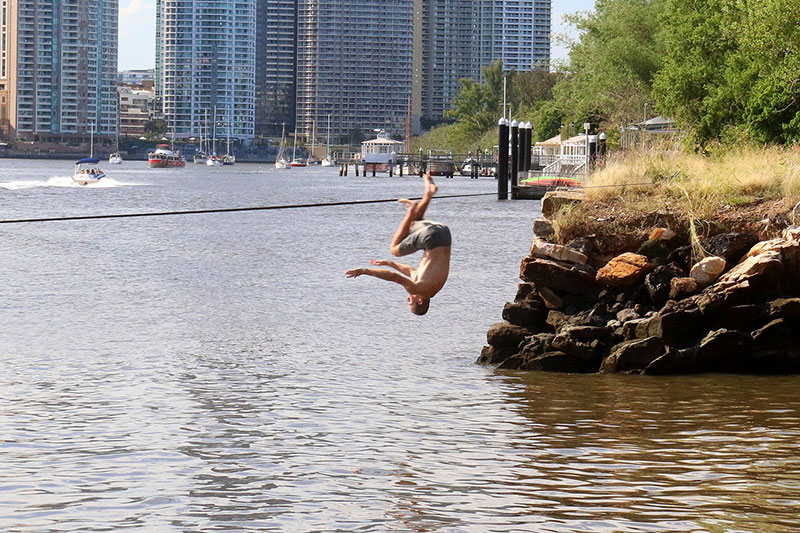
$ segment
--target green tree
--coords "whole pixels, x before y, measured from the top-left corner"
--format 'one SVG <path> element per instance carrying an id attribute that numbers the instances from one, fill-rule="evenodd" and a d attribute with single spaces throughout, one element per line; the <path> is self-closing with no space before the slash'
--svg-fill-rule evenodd
<path id="1" fill-rule="evenodd" d="M 496 126 L 499 119 L 502 115 L 503 87 L 503 78 L 507 80 L 507 86 L 513 81 L 514 71 L 504 73 L 502 61 L 498 60 L 483 68 L 482 72 L 484 81 L 480 82 L 466 78 L 461 80 L 462 87 L 459 93 L 453 100 L 451 109 L 445 112 L 446 116 L 456 120 L 465 127 L 467 131 L 477 137 Z"/>
<path id="2" fill-rule="evenodd" d="M 567 118 L 576 123 L 589 116 L 595 122 L 606 123 L 615 128 L 622 124 L 641 121 L 644 103 L 651 101 L 652 79 L 663 63 L 663 42 L 658 18 L 664 7 L 664 0 L 597 0 L 594 12 L 580 13 L 569 17 L 569 21 L 579 32 L 579 40 L 571 46 L 565 79 L 554 87 L 554 97 L 562 109 L 570 110 Z"/>
<path id="3" fill-rule="evenodd" d="M 161 119 L 152 119 L 148 120 L 144 127 L 144 136 L 151 139 L 163 137 L 166 133 L 168 129 L 168 126 L 165 120 Z"/>

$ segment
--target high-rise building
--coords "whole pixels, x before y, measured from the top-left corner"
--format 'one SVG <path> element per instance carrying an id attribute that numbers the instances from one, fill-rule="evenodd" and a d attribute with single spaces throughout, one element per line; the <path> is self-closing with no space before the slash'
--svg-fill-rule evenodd
<path id="1" fill-rule="evenodd" d="M 7 136 L 42 140 L 59 139 L 72 134 L 84 135 L 92 126 L 97 134 L 115 134 L 117 130 L 117 81 L 118 0 L 74 0 L 68 3 L 57 0 L 0 0 L 0 121 L 5 117 Z"/>
<path id="2" fill-rule="evenodd" d="M 347 141 L 355 130 L 362 134 L 374 129 L 382 129 L 400 133 L 405 132 L 409 116 L 414 130 L 419 129 L 422 33 L 418 21 L 422 11 L 422 0 L 298 0 L 298 12 L 296 118 L 299 135 L 308 138 L 316 124 L 317 135 L 326 135 L 327 117 L 331 116 L 331 138 Z"/>
<path id="3" fill-rule="evenodd" d="M 550 54 L 551 0 L 482 0 L 476 3 L 479 10 L 477 33 L 477 50 L 479 66 L 484 66 L 501 58 L 505 70 L 525 71 L 549 68 Z"/>
<path id="4" fill-rule="evenodd" d="M 199 137 L 209 132 L 223 139 L 228 137 L 248 142 L 254 138 L 255 99 L 256 0 L 156 0 L 156 98 L 170 135 L 179 138 Z"/>
<path id="5" fill-rule="evenodd" d="M 289 132 L 294 129 L 295 119 L 295 108 L 297 40 L 297 0 L 257 0 L 257 11 L 255 89 L 256 106 L 255 117 L 255 135 L 271 136 L 280 135 L 284 123 Z"/>
<path id="6" fill-rule="evenodd" d="M 424 0 L 423 6 L 422 26 L 423 30 L 422 71 L 422 106 L 423 126 L 440 121 L 448 108 L 452 99 L 461 90 L 461 78 L 476 78 L 480 74 L 477 62 L 476 16 L 479 11 L 474 7 L 480 3 L 469 0 Z"/>

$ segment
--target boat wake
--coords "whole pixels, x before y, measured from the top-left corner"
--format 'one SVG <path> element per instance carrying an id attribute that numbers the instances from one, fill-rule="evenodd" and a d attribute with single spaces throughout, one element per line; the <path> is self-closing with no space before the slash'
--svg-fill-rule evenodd
<path id="1" fill-rule="evenodd" d="M 134 184 L 120 182 L 112 178 L 106 177 L 97 182 L 86 185 L 80 185 L 74 182 L 71 176 L 52 176 L 45 181 L 25 180 L 21 180 L 6 182 L 0 182 L 0 189 L 13 190 L 19 190 L 43 187 L 59 187 L 82 188 L 112 188 L 116 187 L 129 186 Z"/>

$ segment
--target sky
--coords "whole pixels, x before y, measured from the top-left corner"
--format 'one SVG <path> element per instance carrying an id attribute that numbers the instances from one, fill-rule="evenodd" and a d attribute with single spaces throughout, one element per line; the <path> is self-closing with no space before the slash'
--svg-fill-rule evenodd
<path id="1" fill-rule="evenodd" d="M 155 0 L 120 0 L 119 57 L 118 66 L 119 70 L 146 69 L 154 67 L 155 11 Z M 567 55 L 566 47 L 555 39 L 557 35 L 573 36 L 563 22 L 563 14 L 592 10 L 596 0 L 552 0 L 552 20 L 553 42 L 551 52 L 552 60 L 565 60 Z"/>

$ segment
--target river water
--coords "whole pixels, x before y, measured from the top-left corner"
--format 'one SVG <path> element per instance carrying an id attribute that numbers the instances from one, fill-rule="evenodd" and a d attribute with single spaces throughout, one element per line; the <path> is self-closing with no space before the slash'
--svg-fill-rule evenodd
<path id="1" fill-rule="evenodd" d="M 408 313 L 403 288 L 374 278 L 345 279 L 344 271 L 388 255 L 388 244 L 404 210 L 392 203 L 268 211 L 0 225 L 0 531 L 562 531 L 798 531 L 800 524 L 800 379 L 791 377 L 698 376 L 694 377 L 590 376 L 503 372 L 475 365 L 488 328 L 515 293 L 519 262 L 529 247 L 538 201 L 500 202 L 490 196 L 433 199 L 428 215 L 451 226 L 454 241 L 451 277 L 424 318 Z M 268 165 L 150 170 L 140 161 L 105 167 L 110 176 L 96 186 L 72 186 L 70 162 L 0 160 L 0 215 L 2 219 L 260 206 L 420 196 L 419 178 L 339 177 L 333 168 L 277 170 Z M 494 192 L 494 180 L 440 179 L 440 195 Z"/>

